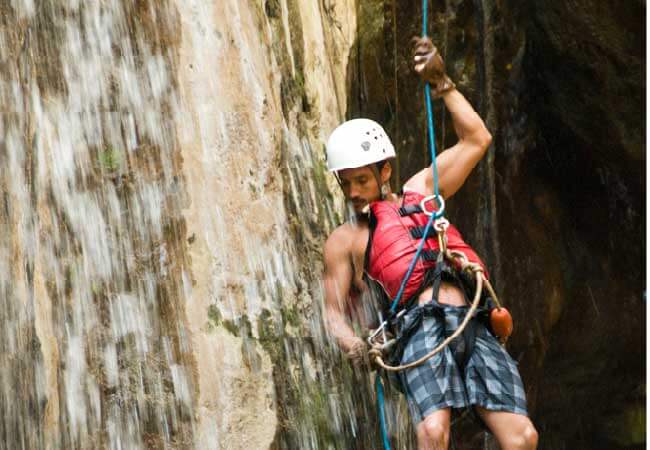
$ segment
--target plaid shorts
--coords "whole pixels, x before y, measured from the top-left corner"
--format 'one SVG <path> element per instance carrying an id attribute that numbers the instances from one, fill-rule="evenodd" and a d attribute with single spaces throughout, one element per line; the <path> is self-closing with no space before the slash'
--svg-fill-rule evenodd
<path id="1" fill-rule="evenodd" d="M 525 391 L 517 368 L 517 364 L 481 322 L 476 320 L 476 337 L 473 351 L 466 364 L 464 371 L 460 369 L 454 357 L 454 352 L 464 352 L 464 339 L 460 335 L 448 346 L 421 365 L 400 372 L 400 379 L 405 390 L 412 418 L 416 425 L 425 417 L 437 410 L 445 408 L 462 408 L 471 405 L 478 405 L 492 411 L 504 411 L 527 415 Z M 444 320 L 434 315 L 424 314 L 421 322 L 406 344 L 401 360 L 402 364 L 416 360 L 428 353 L 456 330 L 462 321 L 468 308 L 445 305 L 439 305 L 444 311 Z M 407 313 L 402 320 L 406 323 L 422 312 L 419 305 Z"/>

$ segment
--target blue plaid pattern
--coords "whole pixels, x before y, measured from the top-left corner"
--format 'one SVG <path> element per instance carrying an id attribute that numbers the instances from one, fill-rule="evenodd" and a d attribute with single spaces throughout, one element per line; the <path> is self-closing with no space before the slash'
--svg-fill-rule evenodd
<path id="1" fill-rule="evenodd" d="M 477 325 L 476 338 L 473 352 L 462 374 L 455 360 L 454 353 L 461 358 L 464 351 L 464 341 L 461 335 L 440 352 L 419 366 L 400 372 L 400 378 L 405 389 L 412 418 L 416 425 L 425 417 L 437 410 L 445 408 L 462 408 L 471 405 L 478 405 L 492 411 L 505 411 L 527 415 L 525 392 L 516 363 L 480 321 Z M 458 328 L 468 308 L 444 305 L 444 321 L 437 317 L 427 314 L 422 318 L 422 322 L 407 343 L 401 359 L 402 364 L 416 360 L 428 353 Z M 420 307 L 415 307 L 404 316 L 405 323 L 413 319 L 414 315 L 421 314 Z"/>

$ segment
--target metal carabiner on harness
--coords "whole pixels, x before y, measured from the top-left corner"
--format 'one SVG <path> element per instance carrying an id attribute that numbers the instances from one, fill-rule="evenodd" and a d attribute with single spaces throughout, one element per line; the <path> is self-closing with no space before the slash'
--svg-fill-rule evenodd
<path id="1" fill-rule="evenodd" d="M 445 204 L 444 199 L 440 194 L 435 194 L 426 197 L 422 199 L 420 203 L 420 207 L 422 211 L 425 215 L 430 216 L 434 215 L 437 219 L 443 216 L 445 209 Z M 438 208 L 435 210 L 426 210 L 426 203 L 434 199 L 438 204 Z"/>
<path id="2" fill-rule="evenodd" d="M 447 244 L 446 231 L 450 224 L 448 220 L 444 217 L 440 217 L 435 220 L 433 226 L 437 233 L 440 252 L 444 254 L 447 249 Z"/>
<path id="3" fill-rule="evenodd" d="M 375 345 L 375 340 L 380 333 L 382 333 L 384 338 L 384 342 L 386 342 L 385 333 L 386 327 L 390 321 L 387 319 L 382 321 L 378 328 L 366 339 L 371 346 Z M 406 311 L 406 309 L 403 309 L 394 316 L 394 320 L 400 318 Z"/>

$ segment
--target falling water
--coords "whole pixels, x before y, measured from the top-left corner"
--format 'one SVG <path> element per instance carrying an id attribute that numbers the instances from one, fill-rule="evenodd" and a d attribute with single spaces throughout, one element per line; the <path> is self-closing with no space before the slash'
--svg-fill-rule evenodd
<path id="1" fill-rule="evenodd" d="M 191 387 L 184 356 L 188 345 L 178 307 L 185 263 L 178 243 L 183 224 L 179 214 L 181 202 L 177 148 L 173 119 L 177 108 L 171 68 L 174 16 L 168 13 L 166 2 L 126 2 L 110 1 L 5 1 L 1 3 L 2 29 L 0 36 L 0 97 L 4 109 L 0 117 L 0 184 L 4 199 L 0 211 L 0 321 L 2 328 L 0 367 L 0 440 L 10 449 L 65 448 L 172 448 L 191 439 Z"/>
<path id="2" fill-rule="evenodd" d="M 236 2 L 212 6 L 191 0 L 180 6 L 167 1 L 139 0 L 66 1 L 6 0 L 0 3 L 0 96 L 4 110 L 0 116 L 0 222 L 0 333 L 0 439 L 6 449 L 250 448 L 250 434 L 271 435 L 273 449 L 372 448 L 377 441 L 369 376 L 354 373 L 331 343 L 322 325 L 319 259 L 323 236 L 339 220 L 323 163 L 308 112 L 300 111 L 311 99 L 300 91 L 309 81 L 290 46 L 288 14 L 299 15 L 284 2 L 272 2 L 250 14 Z M 206 77 L 210 92 L 202 92 L 188 73 L 205 59 L 226 53 L 226 46 L 237 46 L 238 66 L 249 92 L 254 108 L 224 107 L 228 81 Z M 265 50 L 270 77 L 289 88 L 275 98 L 255 62 Z M 194 162 L 218 185 L 217 195 L 187 176 Z M 273 42 L 272 48 L 243 35 L 255 20 L 261 36 Z M 279 157 L 258 155 L 257 148 L 277 146 Z M 282 101 L 281 117 L 270 130 L 264 116 L 276 114 Z M 226 9 L 230 31 L 214 29 Z M 188 141 L 198 141 L 198 153 L 183 150 Z M 200 102 L 208 94 L 217 98 L 210 108 Z M 256 137 L 245 133 L 244 123 L 258 131 Z M 177 73 L 186 59 L 184 80 Z M 323 109 L 338 110 L 323 100 Z M 225 43 L 228 32 L 238 37 Z M 186 53 L 186 42 L 196 53 Z"/>

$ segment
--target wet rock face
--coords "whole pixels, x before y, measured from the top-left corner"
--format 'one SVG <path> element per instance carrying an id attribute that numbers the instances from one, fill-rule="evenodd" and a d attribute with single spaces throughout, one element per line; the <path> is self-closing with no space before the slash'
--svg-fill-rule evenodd
<path id="1" fill-rule="evenodd" d="M 616 2 L 577 1 L 570 4 L 553 1 L 532 9 L 532 14 L 526 18 L 527 42 L 524 64 L 531 116 L 537 127 L 536 155 L 529 155 L 531 170 L 548 192 L 553 192 L 562 213 L 551 219 L 558 229 L 556 236 L 562 249 L 562 268 L 566 289 L 565 308 L 552 332 L 539 390 L 546 400 L 538 401 L 540 422 L 552 430 L 563 430 L 574 439 L 572 448 L 627 448 L 641 444 L 634 420 L 627 420 L 645 399 L 643 355 L 644 304 L 643 261 L 645 252 L 643 208 L 645 177 L 644 97 L 645 4 L 629 1 L 624 7 Z M 576 410 L 580 411 L 581 421 L 572 420 Z"/>
<path id="2" fill-rule="evenodd" d="M 328 340 L 320 317 L 321 239 L 338 220 L 333 191 L 335 180 L 326 173 L 321 141 L 342 118 L 345 103 L 344 66 L 355 28 L 353 0 L 320 3 L 291 0 L 256 2 L 191 0 L 72 2 L 0 2 L 0 218 L 0 448 L 61 449 L 75 448 L 272 449 L 351 448 L 367 420 L 358 412 L 360 424 L 348 420 L 360 403 L 331 401 L 335 394 L 349 400 L 356 385 L 337 388 L 353 375 Z"/>
<path id="3" fill-rule="evenodd" d="M 644 2 L 626 2 L 625 7 L 614 1 L 534 2 L 477 0 L 447 2 L 447 6 L 434 6 L 430 13 L 430 34 L 445 57 L 449 73 L 486 122 L 494 137 L 493 147 L 460 192 L 448 202 L 448 215 L 487 262 L 503 298 L 515 316 L 515 332 L 508 349 L 519 362 L 528 393 L 530 412 L 542 436 L 540 448 L 557 449 L 629 448 L 640 444 L 638 411 L 644 400 L 643 336 L 644 322 L 643 259 L 645 254 L 643 207 L 645 177 L 644 116 Z M 425 115 L 421 86 L 411 70 L 409 37 L 421 33 L 421 5 L 385 1 L 381 7 L 362 0 L 360 10 L 375 17 L 359 17 L 359 35 L 348 72 L 351 89 L 348 116 L 367 116 L 384 123 L 400 154 L 394 188 L 398 186 L 429 160 L 426 152 Z M 454 145 L 456 139 L 448 116 L 436 105 L 437 147 Z M 477 448 L 471 436 L 462 448 Z"/>

